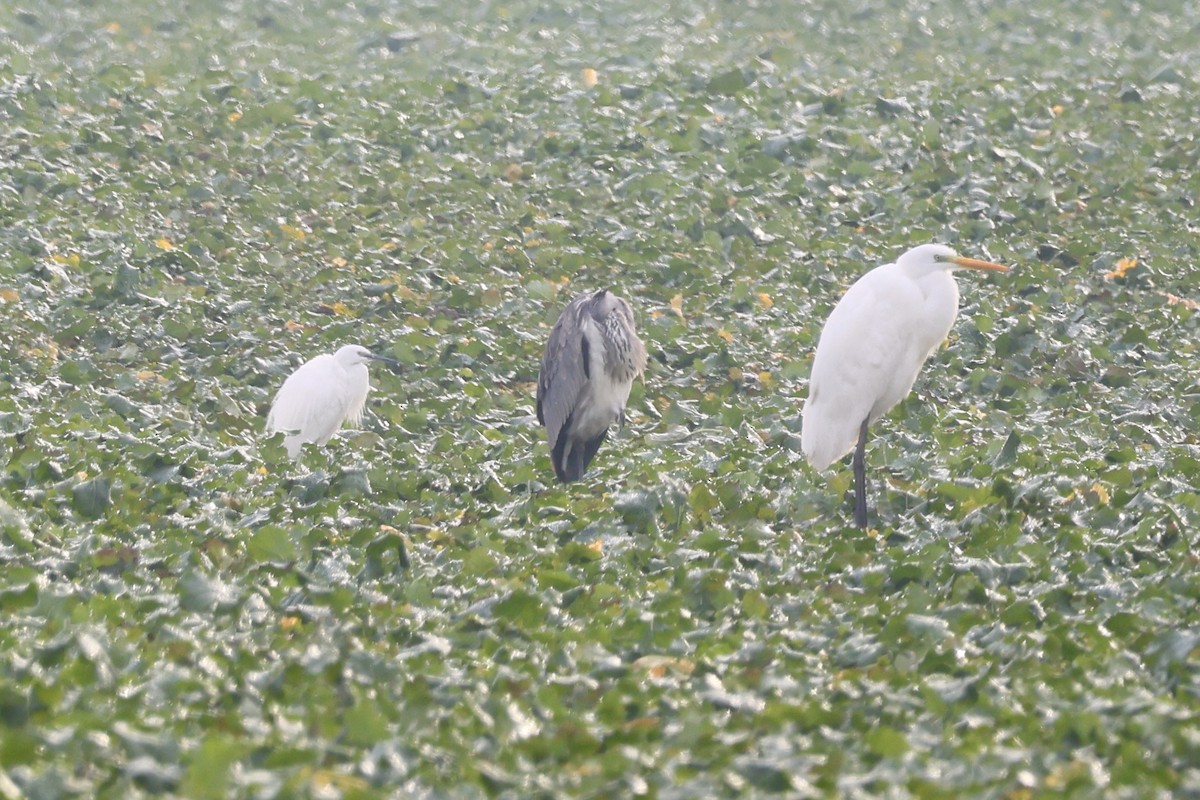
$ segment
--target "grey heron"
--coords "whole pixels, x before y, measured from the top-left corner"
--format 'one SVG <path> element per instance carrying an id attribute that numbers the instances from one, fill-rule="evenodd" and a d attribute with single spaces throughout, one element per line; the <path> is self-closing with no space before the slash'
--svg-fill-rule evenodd
<path id="1" fill-rule="evenodd" d="M 626 301 L 606 289 L 577 296 L 562 313 L 551 331 L 543 359 L 537 389 L 537 419 L 546 429 L 553 467 L 558 480 L 563 483 L 580 480 L 614 422 L 624 424 L 624 410 L 634 379 L 643 374 L 647 361 L 646 349 L 636 333 L 632 310 Z"/>
<path id="2" fill-rule="evenodd" d="M 361 419 L 370 386 L 366 363 L 375 360 L 398 366 L 398 362 L 372 353 L 363 346 L 347 344 L 332 354 L 318 355 L 302 365 L 287 378 L 273 399 L 266 426 L 268 433 L 285 432 L 284 442 L 290 458 L 298 458 L 303 445 L 308 441 L 324 446 L 346 420 L 356 425 Z"/>

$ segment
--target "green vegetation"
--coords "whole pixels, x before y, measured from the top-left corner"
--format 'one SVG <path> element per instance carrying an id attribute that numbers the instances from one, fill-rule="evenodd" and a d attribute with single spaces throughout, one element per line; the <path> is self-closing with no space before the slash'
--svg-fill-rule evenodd
<path id="1" fill-rule="evenodd" d="M 991 798 L 1200 797 L 1200 446 L 1198 79 L 1200 43 L 1191 2 L 764 2 L 202 0 L 48 1 L 0 6 L 0 459 L 0 797 L 794 797 Z M 872 432 L 877 531 L 850 529 L 849 470 L 815 475 L 798 455 L 799 410 L 816 335 L 827 312 L 859 273 L 929 239 L 1015 267 L 1007 276 L 963 276 L 963 316 L 908 400 Z M 601 451 L 587 482 L 557 487 L 533 412 L 533 384 L 548 327 L 574 293 L 604 285 L 632 299 L 652 365 L 631 399 L 630 424 Z M 405 363 L 403 374 L 377 368 L 366 424 L 293 464 L 261 430 L 272 393 L 299 361 L 355 340 Z"/>

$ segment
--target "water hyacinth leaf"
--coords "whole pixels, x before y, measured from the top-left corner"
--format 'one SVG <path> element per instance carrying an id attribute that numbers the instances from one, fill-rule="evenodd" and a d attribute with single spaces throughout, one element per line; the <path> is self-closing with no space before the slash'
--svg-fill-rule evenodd
<path id="1" fill-rule="evenodd" d="M 908 751 L 909 747 L 907 739 L 903 733 L 893 728 L 885 726 L 878 726 L 866 731 L 866 745 L 871 751 L 884 758 L 900 758 Z"/>
<path id="2" fill-rule="evenodd" d="M 345 734 L 348 741 L 355 745 L 373 745 L 389 737 L 389 729 L 386 718 L 382 714 L 376 704 L 369 702 L 361 702 L 346 711 L 344 718 Z"/>
<path id="3" fill-rule="evenodd" d="M 230 777 L 231 768 L 243 753 L 235 738 L 220 734 L 211 734 L 202 741 L 188 761 L 179 790 L 190 797 L 201 798 L 205 800 L 218 800 L 228 796 L 231 782 Z"/>
<path id="4" fill-rule="evenodd" d="M 87 519 L 97 519 L 103 516 L 112 504 L 111 492 L 112 488 L 112 480 L 106 476 L 100 476 L 77 483 L 72 489 L 72 502 L 76 511 Z"/>
<path id="5" fill-rule="evenodd" d="M 497 603 L 493 610 L 498 617 L 504 618 L 519 625 L 533 628 L 540 625 L 545 616 L 545 610 L 540 600 L 535 596 L 525 592 L 518 591 L 511 594 L 506 598 Z"/>
<path id="6" fill-rule="evenodd" d="M 266 525 L 253 532 L 246 543 L 247 554 L 259 561 L 279 563 L 287 563 L 295 559 L 296 547 L 290 531 L 280 526 Z"/>
<path id="7" fill-rule="evenodd" d="M 721 95 L 733 95 L 747 88 L 754 79 L 753 71 L 741 68 L 733 68 L 711 78 L 707 85 L 707 91 L 712 94 Z"/>

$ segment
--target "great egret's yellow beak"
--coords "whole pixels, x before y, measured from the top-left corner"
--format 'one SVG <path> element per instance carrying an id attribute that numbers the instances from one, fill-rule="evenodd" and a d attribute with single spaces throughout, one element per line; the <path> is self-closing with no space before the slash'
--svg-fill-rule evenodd
<path id="1" fill-rule="evenodd" d="M 1008 267 L 990 262 L 959 256 L 948 259 L 957 266 L 963 268 L 991 271 L 1008 272 Z"/>

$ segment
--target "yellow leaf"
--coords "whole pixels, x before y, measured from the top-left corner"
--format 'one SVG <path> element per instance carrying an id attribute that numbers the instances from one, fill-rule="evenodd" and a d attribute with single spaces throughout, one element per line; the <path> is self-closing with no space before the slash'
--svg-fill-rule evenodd
<path id="1" fill-rule="evenodd" d="M 234 111 L 227 115 L 227 120 L 231 123 L 237 123 L 241 119 L 243 115 L 240 111 Z"/>
<path id="2" fill-rule="evenodd" d="M 1085 499 L 1091 500 L 1098 505 L 1107 505 L 1110 501 L 1110 494 L 1106 487 L 1100 482 L 1096 482 L 1079 494 Z"/>
<path id="3" fill-rule="evenodd" d="M 280 620 L 280 627 L 285 630 L 289 630 L 300 625 L 301 621 L 300 617 L 293 615 L 285 615 Z"/>
<path id="4" fill-rule="evenodd" d="M 155 372 L 148 370 L 142 370 L 135 373 L 136 380 L 143 381 L 154 379 L 158 377 Z"/>
<path id="5" fill-rule="evenodd" d="M 492 251 L 494 248 L 494 244 L 490 241 L 484 243 L 483 248 L 486 251 Z"/>
<path id="6" fill-rule="evenodd" d="M 284 223 L 279 225 L 279 228 L 282 233 L 289 237 L 302 242 L 306 237 L 305 231 L 296 227 Z"/>
<path id="7" fill-rule="evenodd" d="M 774 381 L 773 375 L 768 371 L 760 371 L 757 376 L 760 384 L 765 387 L 770 386 Z"/>
<path id="8" fill-rule="evenodd" d="M 332 265 L 338 268 L 343 268 L 347 266 L 348 262 L 345 258 L 341 257 L 337 257 L 332 260 Z"/>
<path id="9" fill-rule="evenodd" d="M 669 671 L 681 675 L 689 675 L 695 670 L 695 663 L 687 659 L 661 655 L 652 654 L 642 656 L 635 660 L 632 665 L 635 670 L 643 671 L 653 677 L 662 677 Z"/>
<path id="10" fill-rule="evenodd" d="M 1135 258 L 1124 257 L 1119 260 L 1113 269 L 1104 275 L 1105 279 L 1110 280 L 1124 277 L 1129 271 L 1137 266 L 1138 260 Z"/>
<path id="11" fill-rule="evenodd" d="M 622 724 L 622 731 L 636 733 L 657 731 L 662 725 L 661 720 L 655 717 L 638 717 Z"/>
<path id="12" fill-rule="evenodd" d="M 728 369 L 728 376 L 731 381 L 743 381 L 744 375 L 741 369 L 736 367 L 732 367 Z"/>
<path id="13" fill-rule="evenodd" d="M 57 263 L 77 268 L 81 262 L 80 256 L 76 253 L 72 253 L 65 255 L 55 253 L 51 259 Z"/>
<path id="14" fill-rule="evenodd" d="M 175 249 L 175 246 L 168 238 L 162 237 L 154 241 L 155 246 L 164 251 L 171 251 Z"/>
<path id="15" fill-rule="evenodd" d="M 7 303 L 15 303 L 19 301 L 19 293 L 11 288 L 0 289 L 0 302 Z"/>
<path id="16" fill-rule="evenodd" d="M 290 320 L 285 323 L 285 329 L 292 332 L 300 331 L 304 329 L 304 326 L 294 321 Z"/>
<path id="17" fill-rule="evenodd" d="M 598 539 L 591 541 L 587 546 L 587 549 L 597 556 L 603 556 L 603 542 Z"/>
<path id="18" fill-rule="evenodd" d="M 118 33 L 121 29 L 121 25 L 117 22 L 110 22 L 104 26 L 104 30 L 110 34 L 114 34 Z"/>
<path id="19" fill-rule="evenodd" d="M 679 318 L 681 321 L 685 321 L 682 309 L 683 301 L 683 297 L 682 293 L 677 293 L 670 301 L 670 307 Z"/>
<path id="20" fill-rule="evenodd" d="M 335 315 L 342 316 L 350 315 L 350 308 L 343 302 L 339 301 L 332 304 L 330 307 L 332 311 Z"/>
<path id="21" fill-rule="evenodd" d="M 260 466 L 257 471 L 257 474 L 264 476 L 270 473 L 265 466 Z"/>
<path id="22" fill-rule="evenodd" d="M 29 357 L 46 357 L 52 360 L 58 360 L 60 350 L 57 343 L 48 340 L 42 347 L 36 346 L 26 348 L 22 348 L 22 353 Z"/>
<path id="23" fill-rule="evenodd" d="M 1194 310 L 1200 309 L 1200 302 L 1175 295 L 1167 292 L 1159 292 L 1167 301 L 1168 305 L 1182 305 L 1187 308 Z"/>
<path id="24" fill-rule="evenodd" d="M 390 251 L 395 249 L 398 247 L 398 243 L 394 241 L 388 241 L 381 246 L 381 249 L 385 251 Z"/>
<path id="25" fill-rule="evenodd" d="M 765 292 L 760 292 L 758 295 L 758 299 L 761 305 L 766 308 L 771 308 L 774 304 L 773 299 Z"/>
<path id="26" fill-rule="evenodd" d="M 581 72 L 581 80 L 584 87 L 589 89 L 595 87 L 598 83 L 598 72 L 593 68 L 584 68 Z"/>
<path id="27" fill-rule="evenodd" d="M 511 163 L 505 167 L 502 174 L 505 180 L 514 183 L 520 180 L 523 175 L 523 169 L 521 165 L 516 163 Z"/>
<path id="28" fill-rule="evenodd" d="M 361 792 L 366 790 L 369 785 L 366 781 L 356 776 L 340 773 L 329 769 L 321 768 L 313 771 L 309 779 L 312 786 L 323 792 L 330 787 L 346 792 Z"/>
<path id="29" fill-rule="evenodd" d="M 732 343 L 734 337 L 730 332 L 723 328 L 722 328 L 717 331 L 717 336 L 723 340 L 727 343 Z"/>
<path id="30" fill-rule="evenodd" d="M 1064 110 L 1064 106 L 1057 104 L 1051 107 L 1051 112 L 1054 116 L 1058 116 L 1062 114 Z"/>
<path id="31" fill-rule="evenodd" d="M 451 274 L 446 275 L 446 281 L 453 285 L 461 285 L 463 282 L 461 278 L 453 273 L 449 273 Z"/>

